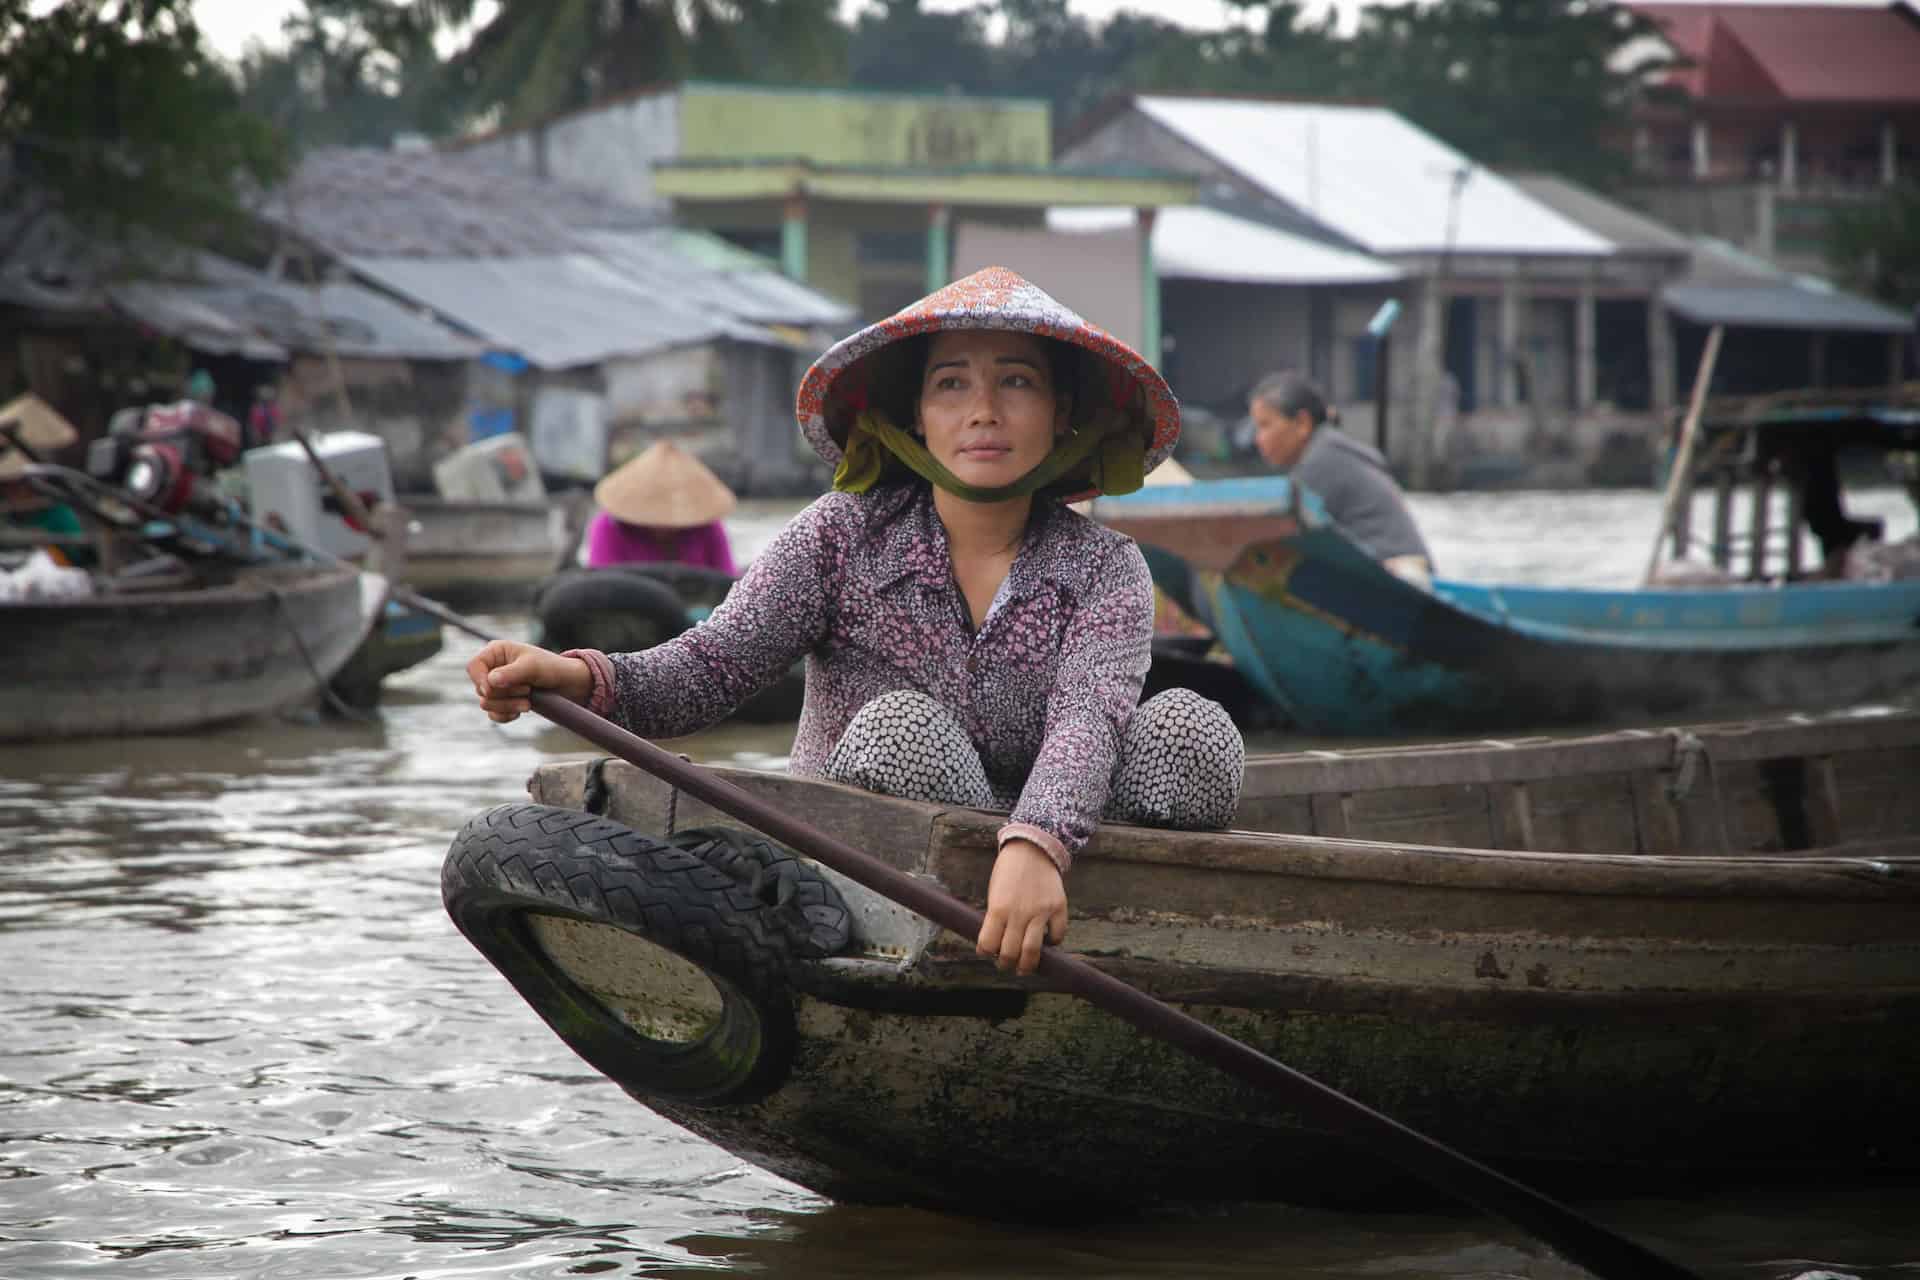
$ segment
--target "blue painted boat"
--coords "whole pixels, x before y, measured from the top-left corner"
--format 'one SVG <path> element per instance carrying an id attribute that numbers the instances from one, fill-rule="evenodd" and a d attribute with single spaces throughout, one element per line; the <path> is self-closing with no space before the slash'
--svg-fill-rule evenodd
<path id="1" fill-rule="evenodd" d="M 1304 730 L 1335 735 L 1387 735 L 1517 729 L 1579 723 L 1628 723 L 1846 705 L 1920 690 L 1920 580 L 1883 582 L 1805 581 L 1682 589 L 1580 589 L 1435 580 L 1430 592 L 1385 571 L 1330 520 L 1318 498 L 1277 475 L 1151 489 L 1095 501 L 1093 516 L 1140 541 L 1162 586 L 1192 601 L 1246 677 Z"/>

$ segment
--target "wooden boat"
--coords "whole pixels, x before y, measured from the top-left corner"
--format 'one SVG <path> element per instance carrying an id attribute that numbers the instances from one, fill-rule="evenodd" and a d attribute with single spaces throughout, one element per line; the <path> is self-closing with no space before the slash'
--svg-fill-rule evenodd
<path id="1" fill-rule="evenodd" d="M 1861 1174 L 1920 1166 L 1920 810 L 1920 716 L 1881 715 L 1273 756 L 1251 761 L 1236 830 L 1196 834 L 1104 825 L 1075 863 L 1070 950 L 1283 1062 L 1467 1154 L 1560 1192 L 1638 1193 L 1665 1180 Z M 571 1047 L 640 1102 L 762 1167 L 836 1198 L 1013 1214 L 1108 1213 L 1145 1201 L 1208 1199 L 1378 1203 L 1418 1188 L 1279 1103 L 1037 981 L 1001 974 L 960 941 L 850 882 L 759 844 L 757 861 L 704 839 L 715 812 L 618 761 L 541 766 L 526 803 L 476 816 L 452 843 L 442 887 L 453 920 Z M 889 799 L 815 780 L 720 769 L 729 780 L 906 871 L 982 901 L 1002 815 Z M 851 919 L 843 944 L 819 943 L 839 903 Z"/>
<path id="2" fill-rule="evenodd" d="M 396 601 L 388 601 L 360 646 L 328 683 L 333 695 L 349 707 L 362 710 L 371 709 L 379 704 L 382 684 L 386 677 L 413 667 L 438 653 L 445 643 L 442 625 L 436 618 L 407 608 Z"/>
<path id="3" fill-rule="evenodd" d="M 1154 489 L 1095 502 L 1094 516 L 1158 553 L 1157 575 L 1168 590 L 1187 589 L 1242 673 L 1304 730 L 1333 735 L 1395 735 L 1524 730 L 1560 725 L 1646 723 L 1784 709 L 1823 709 L 1920 690 L 1920 579 L 1872 583 L 1807 579 L 1613 590 L 1435 580 L 1429 591 L 1385 571 L 1330 520 L 1318 498 L 1277 475 Z M 1182 570 L 1183 583 L 1168 578 L 1168 558 Z"/>
<path id="4" fill-rule="evenodd" d="M 408 511 L 406 585 L 453 608 L 520 611 L 528 608 L 538 585 L 571 557 L 581 529 L 574 503 L 559 499 L 529 502 L 456 500 L 408 493 L 399 499 Z"/>
<path id="5" fill-rule="evenodd" d="M 202 568 L 201 574 L 166 580 L 143 576 L 103 577 L 91 598 L 17 601 L 0 605 L 0 739 L 18 740 L 184 731 L 310 702 L 366 638 L 384 597 L 385 581 L 351 569 L 282 563 Z"/>

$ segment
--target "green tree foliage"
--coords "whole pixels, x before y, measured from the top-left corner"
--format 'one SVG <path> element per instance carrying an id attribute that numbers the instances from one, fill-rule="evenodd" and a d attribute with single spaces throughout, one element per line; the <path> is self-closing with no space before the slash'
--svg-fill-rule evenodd
<path id="1" fill-rule="evenodd" d="M 283 47 L 250 49 L 240 65 L 244 105 L 276 124 L 296 145 L 386 145 L 401 132 L 446 133 L 456 123 L 443 90 L 443 67 L 435 45 L 435 17 L 427 8 L 404 0 L 311 0 L 282 24 Z"/>
<path id="2" fill-rule="evenodd" d="M 1843 285 L 1903 307 L 1920 305 L 1920 182 L 1906 181 L 1893 188 L 1878 200 L 1839 208 L 1832 219 L 1828 240 L 1828 257 Z"/>
<path id="3" fill-rule="evenodd" d="M 846 30 L 835 20 L 833 0 L 502 0 L 449 64 L 446 86 L 449 104 L 469 118 L 512 126 L 576 107 L 603 96 L 690 77 L 737 78 L 783 83 L 842 83 L 845 75 Z M 433 0 L 425 6 L 441 27 L 463 28 L 480 16 L 477 0 Z"/>
<path id="4" fill-rule="evenodd" d="M 1616 69 L 1611 57 L 1629 41 L 1655 32 L 1650 23 L 1624 8 L 1590 0 L 1437 0 L 1429 4 L 1380 5 L 1363 10 L 1359 28 L 1345 51 L 1350 93 L 1384 102 L 1485 165 L 1552 171 L 1604 187 L 1625 177 L 1627 162 L 1617 146 L 1631 103 L 1658 64 L 1647 61 L 1632 69 Z"/>
<path id="5" fill-rule="evenodd" d="M 50 6 L 30 0 L 0 0 L 0 137 L 12 146 L 19 181 L 10 190 L 13 197 L 53 206 L 83 228 L 120 237 L 133 225 L 157 229 L 178 240 L 205 240 L 237 227 L 246 190 L 277 180 L 289 160 L 284 143 L 266 121 L 242 109 L 235 79 L 205 50 L 185 0 L 67 0 Z"/>

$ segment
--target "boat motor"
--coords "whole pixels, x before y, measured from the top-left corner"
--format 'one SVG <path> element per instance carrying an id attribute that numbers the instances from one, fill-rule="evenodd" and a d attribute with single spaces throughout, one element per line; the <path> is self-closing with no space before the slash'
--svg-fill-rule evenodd
<path id="1" fill-rule="evenodd" d="M 215 472 L 240 460 L 242 432 L 234 418 L 196 402 L 186 401 L 116 414 L 110 432 L 90 445 L 86 470 L 93 478 L 121 487 L 138 500 L 171 516 L 190 510 L 213 512 L 224 507 L 224 498 L 213 480 Z"/>

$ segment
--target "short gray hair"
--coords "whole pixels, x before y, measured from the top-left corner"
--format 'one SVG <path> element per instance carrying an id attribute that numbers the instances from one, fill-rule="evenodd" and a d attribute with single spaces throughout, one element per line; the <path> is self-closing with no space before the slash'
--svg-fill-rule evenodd
<path id="1" fill-rule="evenodd" d="M 1250 399 L 1264 404 L 1288 418 L 1302 411 L 1308 412 L 1315 427 L 1330 419 L 1337 421 L 1337 415 L 1330 411 L 1324 395 L 1316 385 L 1302 374 L 1292 371 L 1284 371 L 1266 375 L 1253 388 Z"/>

